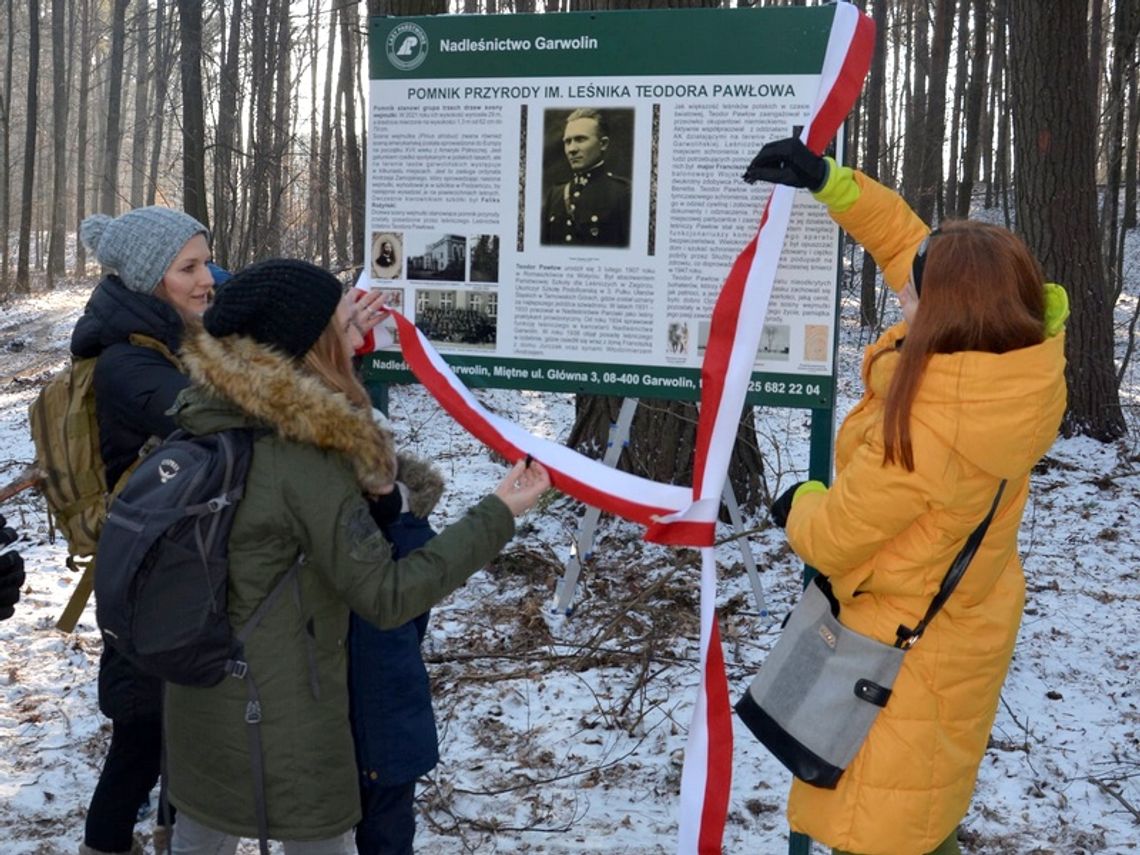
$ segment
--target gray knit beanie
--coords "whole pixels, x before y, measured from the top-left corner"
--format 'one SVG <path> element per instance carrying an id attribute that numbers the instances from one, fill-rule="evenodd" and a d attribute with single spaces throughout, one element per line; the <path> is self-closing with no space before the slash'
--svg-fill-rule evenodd
<path id="1" fill-rule="evenodd" d="M 196 219 L 183 212 L 158 206 L 136 208 L 115 219 L 103 214 L 94 214 L 84 219 L 80 227 L 80 238 L 100 263 L 115 270 L 128 289 L 147 294 L 153 293 L 173 261 L 189 240 L 200 233 L 208 238 L 208 230 Z"/>

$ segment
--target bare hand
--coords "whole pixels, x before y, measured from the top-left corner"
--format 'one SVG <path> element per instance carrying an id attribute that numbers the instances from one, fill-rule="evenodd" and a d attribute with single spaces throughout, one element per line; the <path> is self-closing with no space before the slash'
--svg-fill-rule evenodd
<path id="1" fill-rule="evenodd" d="M 520 460 L 512 468 L 494 492 L 507 506 L 513 515 L 518 516 L 535 505 L 542 494 L 551 487 L 550 475 L 543 465 L 532 459 L 528 465 L 526 460 Z"/>
<path id="2" fill-rule="evenodd" d="M 375 288 L 367 291 L 354 304 L 353 322 L 363 336 L 388 315 L 383 303 L 385 292 L 381 289 Z"/>

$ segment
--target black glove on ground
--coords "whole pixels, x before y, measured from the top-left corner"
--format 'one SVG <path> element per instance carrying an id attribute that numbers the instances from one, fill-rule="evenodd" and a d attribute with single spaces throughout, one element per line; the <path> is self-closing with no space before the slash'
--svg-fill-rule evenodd
<path id="1" fill-rule="evenodd" d="M 766 144 L 751 162 L 743 177 L 746 182 L 753 183 L 761 181 L 818 191 L 827 183 L 828 167 L 825 160 L 811 151 L 797 138 L 791 137 Z"/>
<path id="2" fill-rule="evenodd" d="M 801 481 L 794 484 L 784 491 L 772 504 L 770 508 L 770 514 L 772 519 L 781 529 L 785 528 L 787 523 L 796 490 L 806 482 Z"/>
<path id="3" fill-rule="evenodd" d="M 0 554 L 0 621 L 10 618 L 14 613 L 14 605 L 18 602 L 20 590 L 25 581 L 24 562 L 19 553 L 14 550 Z M 6 519 L 0 514 L 0 549 L 17 540 L 15 531 L 5 525 Z"/>

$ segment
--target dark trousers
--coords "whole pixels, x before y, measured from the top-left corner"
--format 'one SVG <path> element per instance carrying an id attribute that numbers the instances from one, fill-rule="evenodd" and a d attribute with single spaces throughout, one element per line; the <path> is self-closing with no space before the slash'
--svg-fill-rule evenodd
<path id="1" fill-rule="evenodd" d="M 161 720 L 156 717 L 126 722 L 112 721 L 111 743 L 96 787 L 88 809 L 85 826 L 84 842 L 91 848 L 110 853 L 130 852 L 133 841 L 133 832 L 140 806 L 144 803 L 160 776 L 162 743 Z"/>
<path id="2" fill-rule="evenodd" d="M 355 832 L 355 841 L 358 855 L 412 855 L 415 829 L 414 800 L 415 781 L 405 784 L 390 786 L 361 786 L 362 819 Z"/>

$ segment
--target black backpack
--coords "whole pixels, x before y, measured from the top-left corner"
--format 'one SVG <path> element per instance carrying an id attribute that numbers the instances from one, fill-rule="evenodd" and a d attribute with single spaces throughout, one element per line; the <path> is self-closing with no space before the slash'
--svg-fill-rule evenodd
<path id="1" fill-rule="evenodd" d="M 145 672 L 174 683 L 201 687 L 214 686 L 230 673 L 244 678 L 242 642 L 286 581 L 295 576 L 295 569 L 286 575 L 239 634 L 235 634 L 227 616 L 228 542 L 237 505 L 242 497 L 252 455 L 253 430 L 233 429 L 199 436 L 177 430 L 141 462 L 111 504 L 98 543 L 95 574 L 96 618 L 105 641 Z"/>
<path id="2" fill-rule="evenodd" d="M 177 430 L 143 459 L 111 503 L 98 543 L 95 574 L 96 618 L 105 641 L 145 672 L 177 684 L 209 688 L 229 676 L 243 680 L 248 693 L 244 719 L 248 727 L 260 852 L 268 855 L 268 827 L 260 730 L 262 714 L 259 692 L 244 656 L 244 642 L 290 583 L 300 603 L 299 570 L 305 559 L 302 553 L 236 633 L 227 615 L 228 543 L 237 506 L 244 492 L 257 430 L 233 429 L 200 436 Z M 314 645 L 308 634 L 306 638 L 313 695 L 319 696 Z"/>

